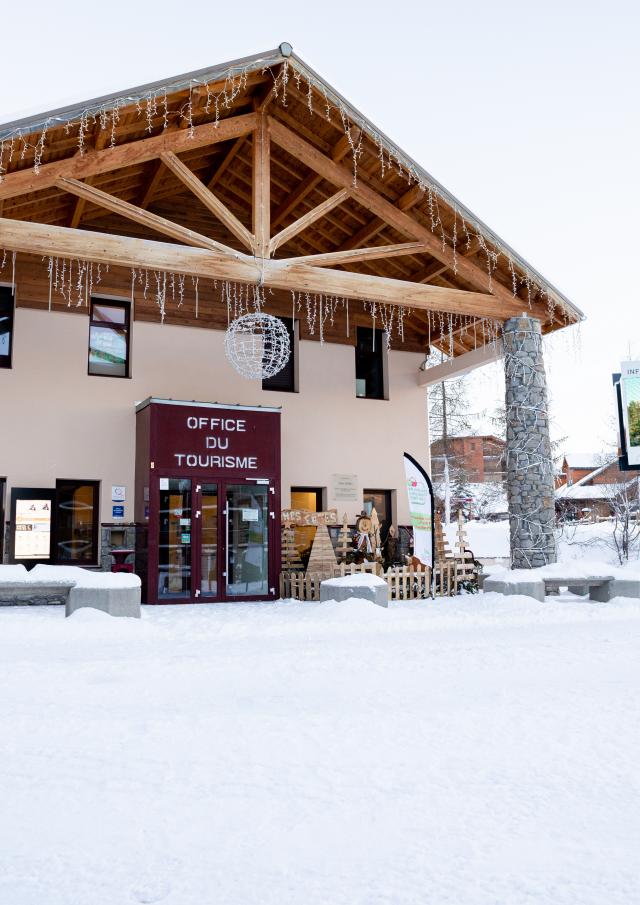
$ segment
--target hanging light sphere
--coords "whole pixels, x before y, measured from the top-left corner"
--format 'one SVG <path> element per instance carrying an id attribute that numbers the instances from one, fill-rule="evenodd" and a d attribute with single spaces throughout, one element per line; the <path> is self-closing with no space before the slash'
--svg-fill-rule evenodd
<path id="1" fill-rule="evenodd" d="M 286 365 L 290 356 L 290 344 L 288 332 L 283 322 L 272 315 L 256 312 L 243 315 L 230 323 L 225 336 L 225 353 L 227 358 L 240 375 L 248 379 L 262 379 L 274 376 Z"/>

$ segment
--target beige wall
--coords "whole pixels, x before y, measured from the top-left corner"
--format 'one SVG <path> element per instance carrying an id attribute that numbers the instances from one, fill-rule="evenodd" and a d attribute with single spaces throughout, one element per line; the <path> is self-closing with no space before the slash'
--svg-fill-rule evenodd
<path id="1" fill-rule="evenodd" d="M 337 502 L 331 496 L 332 473 L 356 473 L 359 488 L 397 489 L 397 522 L 407 524 L 408 514 L 404 491 L 402 453 L 405 449 L 426 463 L 428 454 L 425 390 L 415 384 L 422 355 L 393 351 L 389 355 L 389 402 L 355 398 L 354 352 L 352 347 L 301 341 L 299 359 L 299 394 L 264 392 L 258 383 L 238 377 L 224 356 L 222 331 L 135 322 L 133 330 L 132 380 L 87 376 L 88 319 L 83 315 L 16 309 L 13 370 L 0 370 L 0 477 L 7 477 L 9 486 L 54 487 L 56 478 L 101 480 L 101 521 L 111 521 L 111 484 L 127 485 L 126 520 L 133 520 L 135 424 L 134 403 L 152 395 L 167 398 L 282 407 L 282 506 L 289 506 L 291 485 L 324 486 L 328 491 L 328 504 L 353 517 L 362 504 Z"/>

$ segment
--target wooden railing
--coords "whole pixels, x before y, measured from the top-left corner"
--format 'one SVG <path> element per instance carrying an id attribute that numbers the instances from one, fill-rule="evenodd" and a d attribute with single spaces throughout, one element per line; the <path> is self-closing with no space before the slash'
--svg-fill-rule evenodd
<path id="1" fill-rule="evenodd" d="M 429 567 L 395 567 L 386 571 L 378 564 L 369 562 L 358 565 L 339 565 L 331 572 L 322 573 L 284 572 L 280 573 L 280 597 L 309 601 L 320 600 L 320 582 L 329 578 L 363 572 L 372 572 L 387 581 L 389 600 L 410 600 L 452 596 L 459 592 L 461 584 L 471 578 L 470 563 L 452 559 L 437 563 L 432 571 Z"/>

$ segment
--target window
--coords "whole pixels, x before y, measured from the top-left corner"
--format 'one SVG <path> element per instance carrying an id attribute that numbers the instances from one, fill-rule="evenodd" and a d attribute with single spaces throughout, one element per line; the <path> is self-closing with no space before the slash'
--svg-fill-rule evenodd
<path id="1" fill-rule="evenodd" d="M 92 299 L 91 305 L 88 373 L 92 375 L 118 377 L 129 377 L 130 339 L 130 303 L 98 299 Z"/>
<path id="2" fill-rule="evenodd" d="M 97 565 L 98 561 L 99 509 L 99 481 L 90 481 L 57 480 L 56 485 L 56 492 L 54 522 L 54 543 L 53 556 L 55 561 L 62 564 Z"/>
<path id="3" fill-rule="evenodd" d="M 360 398 L 379 399 L 388 398 L 385 388 L 386 352 L 386 343 L 383 331 L 364 327 L 357 327 L 357 334 L 355 350 L 356 364 L 356 396 Z"/>
<path id="4" fill-rule="evenodd" d="M 297 348 L 298 326 L 294 327 L 293 319 L 288 317 L 280 317 L 279 320 L 283 323 L 287 330 L 289 336 L 290 348 L 290 356 L 288 361 L 282 369 L 272 377 L 263 379 L 262 384 L 262 390 L 268 390 L 286 392 L 298 392 L 297 371 Z"/>
<path id="5" fill-rule="evenodd" d="M 387 537 L 388 531 L 393 523 L 392 498 L 392 490 L 363 489 L 363 507 L 366 514 L 370 516 L 374 508 L 375 508 L 380 524 L 381 534 L 381 542 L 384 543 Z"/>
<path id="6" fill-rule="evenodd" d="M 325 489 L 318 487 L 291 487 L 291 508 L 307 510 L 313 512 L 323 511 L 323 502 L 325 495 Z M 310 554 L 317 528 L 310 526 L 297 526 L 294 530 L 295 544 L 302 559 L 305 564 Z"/>
<path id="7" fill-rule="evenodd" d="M 14 318 L 14 301 L 13 294 L 10 287 L 6 287 L 0 286 L 0 368 L 12 368 L 12 362 L 13 332 Z"/>

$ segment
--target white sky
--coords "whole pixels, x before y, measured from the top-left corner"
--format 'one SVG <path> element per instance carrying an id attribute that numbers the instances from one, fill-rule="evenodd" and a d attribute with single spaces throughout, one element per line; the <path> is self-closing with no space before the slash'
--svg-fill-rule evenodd
<path id="1" fill-rule="evenodd" d="M 640 356 L 640 298 L 637 287 L 638 240 L 635 219 L 640 207 L 639 155 L 640 5 L 632 0 L 537 0 L 526 3 L 508 0 L 383 3 L 335 0 L 222 3 L 194 1 L 181 4 L 143 0 L 45 3 L 37 1 L 3 8 L 0 65 L 0 121 L 23 110 L 34 112 L 270 49 L 287 40 L 295 51 L 586 313 L 580 340 L 559 335 L 547 357 L 555 435 L 568 436 L 567 449 L 590 450 L 610 441 L 614 407 L 610 376 L 623 358 Z M 478 407 L 494 408 L 502 392 L 498 373 L 474 377 Z"/>

